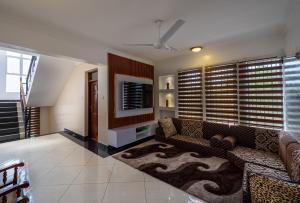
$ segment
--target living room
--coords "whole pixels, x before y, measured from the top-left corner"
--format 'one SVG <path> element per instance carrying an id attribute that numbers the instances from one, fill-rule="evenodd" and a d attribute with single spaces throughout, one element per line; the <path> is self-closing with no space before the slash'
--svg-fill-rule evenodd
<path id="1" fill-rule="evenodd" d="M 17 3 L 6 0 L 0 3 L 0 23 L 1 71 L 4 75 L 17 74 L 9 72 L 8 58 L 20 57 L 20 67 L 24 70 L 22 60 L 30 61 L 29 73 L 21 76 L 31 80 L 16 84 L 28 89 L 17 88 L 13 98 L 6 94 L 4 86 L 0 87 L 0 172 L 3 182 L 0 186 L 0 200 L 6 202 L 300 202 L 300 109 L 299 105 L 300 49 L 299 0 L 260 1 L 238 0 L 214 1 L 143 1 L 131 0 L 74 2 L 67 0 L 56 2 L 40 2 L 32 0 Z M 1 84 L 11 87 L 1 76 Z M 12 131 L 15 139 L 5 139 Z M 54 62 L 45 66 L 46 59 Z M 11 128 L 13 122 L 18 130 Z"/>

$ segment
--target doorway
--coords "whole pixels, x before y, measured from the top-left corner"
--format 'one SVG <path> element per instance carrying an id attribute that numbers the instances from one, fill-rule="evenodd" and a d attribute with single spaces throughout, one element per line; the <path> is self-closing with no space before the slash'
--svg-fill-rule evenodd
<path id="1" fill-rule="evenodd" d="M 98 72 L 96 69 L 95 71 L 89 72 L 88 75 L 88 132 L 89 138 L 97 142 L 98 142 Z"/>

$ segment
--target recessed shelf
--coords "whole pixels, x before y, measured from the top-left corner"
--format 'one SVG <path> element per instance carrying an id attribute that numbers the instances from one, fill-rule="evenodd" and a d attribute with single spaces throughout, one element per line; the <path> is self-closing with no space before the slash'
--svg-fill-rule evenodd
<path id="1" fill-rule="evenodd" d="M 160 110 L 165 111 L 175 111 L 175 107 L 160 107 L 159 106 Z"/>
<path id="2" fill-rule="evenodd" d="M 160 92 L 170 93 L 171 92 L 175 92 L 175 89 L 159 89 Z"/>

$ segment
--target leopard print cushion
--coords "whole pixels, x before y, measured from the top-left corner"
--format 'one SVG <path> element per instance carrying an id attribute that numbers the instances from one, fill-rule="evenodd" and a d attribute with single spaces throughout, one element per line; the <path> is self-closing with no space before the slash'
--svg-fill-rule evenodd
<path id="1" fill-rule="evenodd" d="M 171 118 L 163 118 L 165 119 L 160 119 L 159 122 L 159 124 L 162 128 L 166 138 L 170 137 L 177 134 L 177 131 L 175 127 Z"/>
<path id="2" fill-rule="evenodd" d="M 181 131 L 181 135 L 187 136 L 191 136 L 195 138 L 202 138 L 203 136 L 202 127 L 203 129 L 203 122 L 198 120 L 193 120 L 183 119 L 181 123 L 182 127 Z"/>
<path id="3" fill-rule="evenodd" d="M 265 202 L 280 203 L 294 202 L 295 203 L 300 202 L 300 185 L 287 182 L 279 180 L 264 176 L 259 176 L 255 175 L 250 177 L 250 188 L 251 198 L 252 202 L 257 202 L 261 203 Z"/>
<path id="4" fill-rule="evenodd" d="M 238 160 L 232 160 L 235 162 L 247 162 L 269 167 L 275 169 L 286 171 L 286 170 L 285 166 L 278 155 L 260 150 L 253 149 L 245 147 L 237 146 L 232 151 L 228 151 L 229 159 L 233 158 Z"/>
<path id="5" fill-rule="evenodd" d="M 256 128 L 255 133 L 255 148 L 259 150 L 263 150 L 267 152 L 278 153 L 279 147 L 279 133 L 278 131 L 265 129 Z"/>
<path id="6" fill-rule="evenodd" d="M 243 179 L 243 190 L 244 192 L 248 192 L 248 189 L 249 177 L 253 175 L 262 175 L 272 177 L 278 179 L 287 181 L 291 181 L 291 180 L 287 172 L 274 169 L 264 166 L 262 166 L 250 163 L 246 163 L 244 168 Z"/>

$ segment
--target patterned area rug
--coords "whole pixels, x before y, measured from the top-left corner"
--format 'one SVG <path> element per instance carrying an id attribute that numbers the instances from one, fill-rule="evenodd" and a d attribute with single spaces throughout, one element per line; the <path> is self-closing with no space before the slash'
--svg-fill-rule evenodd
<path id="1" fill-rule="evenodd" d="M 210 202 L 242 202 L 242 171 L 229 162 L 228 160 L 212 156 L 200 154 L 196 152 L 183 150 L 169 144 L 155 141 L 150 141 L 125 151 L 113 156 L 115 158 L 133 167 L 180 189 L 201 199 Z"/>

